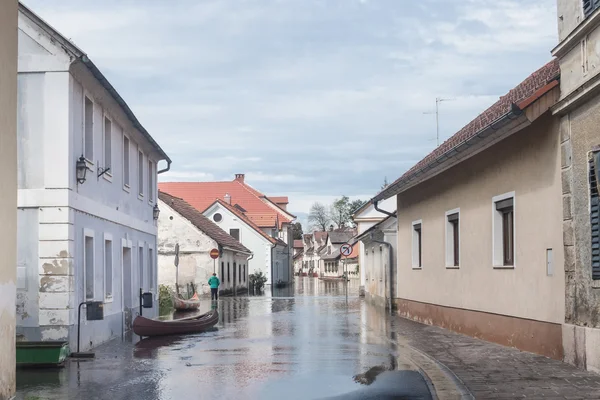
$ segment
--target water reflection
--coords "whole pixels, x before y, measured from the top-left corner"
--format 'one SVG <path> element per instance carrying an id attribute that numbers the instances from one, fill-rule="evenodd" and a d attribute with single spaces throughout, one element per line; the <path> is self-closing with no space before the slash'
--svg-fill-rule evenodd
<path id="1" fill-rule="evenodd" d="M 358 282 L 322 281 L 315 278 L 300 277 L 293 287 L 274 289 L 262 296 L 240 297 L 221 297 L 218 302 L 203 301 L 199 313 L 204 313 L 214 307 L 219 311 L 220 319 L 215 331 L 186 336 L 157 338 L 139 340 L 135 335 L 131 342 L 112 342 L 97 349 L 97 360 L 86 364 L 82 363 L 77 368 L 71 363 L 62 382 L 24 384 L 30 376 L 20 375 L 19 394 L 44 393 L 43 399 L 85 398 L 94 399 L 165 399 L 190 397 L 190 393 L 202 394 L 194 397 L 217 399 L 245 398 L 250 399 L 311 399 L 343 394 L 361 387 L 353 378 L 377 366 L 383 366 L 370 372 L 406 367 L 408 363 L 398 360 L 397 350 L 389 344 L 390 327 L 378 313 L 358 299 Z"/>

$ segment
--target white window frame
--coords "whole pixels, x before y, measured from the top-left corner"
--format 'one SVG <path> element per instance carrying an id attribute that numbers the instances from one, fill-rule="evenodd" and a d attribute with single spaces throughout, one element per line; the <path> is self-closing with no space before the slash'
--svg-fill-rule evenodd
<path id="1" fill-rule="evenodd" d="M 88 165 L 94 165 L 94 157 L 95 153 L 94 144 L 94 131 L 95 127 L 94 118 L 96 104 L 93 97 L 87 90 L 83 90 L 83 110 L 82 114 L 83 128 L 82 142 L 83 144 L 82 153 Z M 89 99 L 92 105 L 92 117 L 91 138 L 92 144 L 91 149 L 92 153 L 90 159 L 86 153 L 86 110 L 85 106 L 86 102 L 86 99 Z"/>
<path id="2" fill-rule="evenodd" d="M 114 292 L 107 296 L 106 290 L 106 286 L 107 278 L 111 280 L 112 293 L 114 291 L 114 243 L 113 238 L 111 234 L 106 233 L 104 234 L 103 249 L 104 270 L 103 279 L 103 290 L 105 302 L 109 303 L 113 302 L 114 296 Z M 106 242 L 111 242 L 111 276 L 108 278 L 107 274 Z"/>
<path id="3" fill-rule="evenodd" d="M 120 267 L 121 269 L 121 307 L 123 308 L 125 304 L 125 295 L 126 291 L 125 284 L 125 258 L 123 257 L 124 249 L 130 249 L 129 255 L 131 268 L 130 269 L 130 275 L 129 280 L 131 293 L 135 295 L 135 290 L 133 286 L 133 273 L 134 265 L 133 256 L 134 258 L 133 244 L 132 240 L 129 240 L 125 238 L 121 238 L 121 245 L 119 259 L 121 263 Z"/>
<path id="4" fill-rule="evenodd" d="M 456 208 L 445 212 L 445 244 L 446 242 L 445 251 L 445 262 L 446 268 L 451 269 L 456 269 L 460 268 L 461 260 L 461 241 L 462 237 L 461 232 L 461 221 L 460 208 Z M 458 214 L 458 225 L 459 235 L 458 239 L 459 255 L 459 266 L 454 265 L 454 237 L 453 224 L 447 220 L 449 216 L 454 214 Z"/>
<path id="5" fill-rule="evenodd" d="M 412 268 L 418 270 L 422 269 L 423 261 L 423 230 L 423 226 L 422 219 L 418 219 L 420 220 L 413 221 L 411 225 L 411 230 L 412 244 L 411 248 L 412 260 Z M 416 233 L 415 226 L 421 224 L 421 232 L 420 239 L 418 234 Z M 421 250 L 421 265 L 419 265 L 419 245 L 418 240 L 420 240 Z"/>
<path id="6" fill-rule="evenodd" d="M 122 168 L 123 184 L 123 188 L 126 192 L 130 193 L 131 183 L 131 162 L 130 158 L 131 154 L 131 138 L 127 134 L 123 133 L 123 137 L 121 145 L 122 147 Z M 127 148 L 129 154 L 127 158 L 127 163 L 125 161 L 125 142 L 126 138 L 128 143 L 128 150 Z M 127 170 L 127 174 L 126 171 L 126 163 L 129 164 Z M 126 180 L 125 178 L 129 178 Z"/>
<path id="7" fill-rule="evenodd" d="M 137 149 L 137 181 L 138 199 L 143 201 L 144 197 L 144 171 L 145 167 L 144 156 L 144 152 L 138 144 Z M 140 167 L 140 154 L 141 156 L 141 170 Z M 141 174 L 141 180 L 140 177 L 140 172 Z"/>
<path id="8" fill-rule="evenodd" d="M 141 241 L 138 242 L 137 258 L 138 278 L 139 288 L 135 288 L 137 289 L 141 288 L 145 290 L 144 285 L 144 278 L 143 280 L 146 270 L 146 265 L 144 262 L 145 255 L 144 257 L 145 249 L 145 243 Z M 139 276 L 140 271 L 142 271 L 143 276 Z M 140 259 L 140 253 L 142 257 L 141 261 Z"/>
<path id="9" fill-rule="evenodd" d="M 154 172 L 155 168 L 155 164 L 148 156 L 148 163 L 147 161 L 148 169 L 148 177 L 147 181 L 148 187 L 148 202 L 151 206 L 152 205 L 154 204 L 155 194 L 155 189 L 154 191 L 155 184 L 155 180 L 156 178 Z"/>
<path id="10" fill-rule="evenodd" d="M 491 206 L 492 208 L 492 264 L 494 269 L 514 269 L 517 263 L 516 256 L 516 240 L 517 236 L 516 209 L 516 200 L 515 191 L 512 191 L 493 197 Z M 513 266 L 505 266 L 503 258 L 503 242 L 502 219 L 502 213 L 496 209 L 496 203 L 511 198 L 513 201 Z"/>
<path id="11" fill-rule="evenodd" d="M 87 297 L 87 263 L 86 240 L 88 238 L 92 238 L 92 278 L 96 277 L 95 276 L 95 233 L 92 229 L 84 228 L 83 233 L 83 294 L 83 301 L 96 300 L 95 281 L 92 287 L 92 297 L 90 298 Z"/>
<path id="12" fill-rule="evenodd" d="M 110 121 L 111 130 L 110 135 L 110 170 L 102 175 L 105 180 L 112 182 L 113 160 L 113 150 L 112 134 L 114 130 L 114 120 L 105 112 L 103 113 L 102 128 L 102 154 L 103 158 L 102 163 L 102 168 L 107 168 L 106 157 L 106 120 Z"/>
<path id="13" fill-rule="evenodd" d="M 156 265 L 157 263 L 157 259 L 155 251 L 154 246 L 147 242 L 148 255 L 146 256 L 148 257 L 146 265 L 148 266 L 149 274 L 152 278 L 152 285 L 149 290 L 150 292 L 154 293 L 156 299 L 158 299 L 158 290 L 154 291 L 154 283 L 158 288 L 157 282 L 158 278 Z"/>

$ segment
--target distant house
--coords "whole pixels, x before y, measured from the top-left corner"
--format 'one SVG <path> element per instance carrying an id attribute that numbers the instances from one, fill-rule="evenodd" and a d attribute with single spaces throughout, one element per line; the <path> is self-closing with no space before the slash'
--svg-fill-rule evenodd
<path id="1" fill-rule="evenodd" d="M 311 234 L 305 234 L 303 238 L 304 246 L 303 269 L 302 267 L 301 275 L 314 277 L 319 276 L 319 272 L 321 268 L 321 256 L 325 254 L 327 244 L 328 232 L 324 231 L 316 231 Z"/>
<path id="2" fill-rule="evenodd" d="M 296 217 L 287 211 L 288 198 L 280 196 L 274 197 L 266 196 L 245 182 L 245 174 L 237 174 L 232 181 L 214 182 L 165 182 L 159 184 L 160 190 L 173 196 L 181 198 L 206 215 L 215 213 L 214 207 L 220 208 L 225 207 L 229 209 L 229 213 L 234 212 L 241 215 L 246 222 L 251 223 L 252 229 L 256 227 L 266 235 L 273 239 L 278 244 L 266 254 L 264 248 L 259 252 L 249 244 L 244 236 L 240 237 L 240 241 L 253 251 L 255 259 L 251 260 L 251 272 L 261 270 L 268 276 L 269 284 L 279 281 L 289 283 L 293 282 L 293 231 L 292 224 Z M 234 238 L 237 231 L 233 231 Z M 221 205 L 226 203 L 229 207 Z M 231 229 L 238 229 L 232 226 Z M 221 203 L 217 204 L 218 199 Z"/>
<path id="3" fill-rule="evenodd" d="M 560 95 L 558 62 L 553 60 L 532 74 L 373 198 L 373 203 L 395 197 L 397 202 L 397 273 L 394 280 L 393 305 L 401 316 L 437 325 L 481 338 L 558 359 L 563 357 L 563 327 L 565 315 L 565 281 L 563 235 L 563 193 L 572 186 L 561 183 L 561 163 L 565 163 L 565 152 L 561 153 L 561 137 L 558 118 L 551 113 Z M 365 249 L 377 256 L 383 256 L 378 247 L 365 243 Z"/>
<path id="4" fill-rule="evenodd" d="M 365 279 L 365 294 L 367 301 L 382 307 L 389 307 L 390 302 L 395 301 L 396 288 L 397 264 L 397 218 L 394 216 L 389 216 L 358 235 L 356 239 L 360 242 L 362 250 L 362 257 L 360 263 L 360 271 Z"/>
<path id="5" fill-rule="evenodd" d="M 159 206 L 161 211 L 158 223 L 158 280 L 160 284 L 175 288 L 177 272 L 179 286 L 183 288 L 191 282 L 195 285 L 199 294 L 211 293 L 207 281 L 215 271 L 221 281 L 220 292 L 224 294 L 243 292 L 247 291 L 248 285 L 248 261 L 252 256 L 252 252 L 196 209 L 183 200 L 159 191 Z M 174 266 L 176 245 L 179 245 L 179 267 Z M 217 249 L 220 255 L 218 259 L 214 260 L 209 256 L 212 249 Z"/>
<path id="6" fill-rule="evenodd" d="M 252 251 L 253 255 L 248 261 L 249 274 L 261 272 L 268 278 L 268 284 L 275 284 L 279 282 L 290 282 L 293 278 L 293 272 L 288 267 L 293 261 L 293 255 L 288 245 L 282 240 L 267 233 L 254 222 L 238 207 L 221 200 L 216 200 L 202 213 L 222 229 L 238 240 L 246 247 Z"/>
<path id="7" fill-rule="evenodd" d="M 304 251 L 304 243 L 302 239 L 298 240 L 294 240 L 294 252 L 293 259 L 294 269 L 293 267 L 294 274 L 298 274 L 299 276 L 302 272 L 302 270 Z"/>
<path id="8" fill-rule="evenodd" d="M 332 254 L 326 254 L 321 257 L 321 262 L 323 266 L 319 276 L 324 277 L 339 277 L 343 276 L 347 273 L 347 278 L 352 278 L 359 279 L 358 260 L 360 249 L 359 243 L 351 238 L 341 244 L 347 243 L 352 246 L 352 251 L 350 255 L 346 256 L 342 255 L 339 247 L 333 251 L 332 247 Z"/>
<path id="9" fill-rule="evenodd" d="M 28 340 L 68 340 L 72 349 L 76 348 L 78 325 L 81 325 L 81 350 L 87 350 L 128 330 L 139 308 L 139 289 L 157 294 L 156 258 L 157 175 L 168 170 L 171 160 L 151 135 L 141 124 L 123 99 L 86 53 L 20 3 L 18 19 L 18 174 L 17 334 Z M 78 321 L 78 305 L 87 301 L 103 302 L 104 320 L 87 322 L 84 311 Z M 144 315 L 152 316 L 158 313 L 156 302 L 154 308 L 144 310 Z"/>
<path id="10" fill-rule="evenodd" d="M 373 202 L 367 202 L 358 210 L 353 214 L 352 218 L 356 225 L 357 229 L 357 234 L 360 235 L 375 225 L 387 218 L 396 211 L 396 199 L 392 197 L 379 202 L 378 207 L 382 212 L 376 210 Z M 365 257 L 366 253 L 363 240 L 359 241 L 360 250 L 359 254 L 360 284 L 360 294 L 363 295 L 366 287 L 366 268 L 362 268 L 365 264 Z"/>

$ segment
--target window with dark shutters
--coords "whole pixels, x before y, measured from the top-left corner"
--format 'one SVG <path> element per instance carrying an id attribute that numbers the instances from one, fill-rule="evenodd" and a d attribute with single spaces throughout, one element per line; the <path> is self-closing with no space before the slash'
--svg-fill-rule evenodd
<path id="1" fill-rule="evenodd" d="M 587 17 L 591 14 L 599 7 L 600 7 L 600 0 L 582 0 L 583 10 L 584 16 Z"/>
<path id="2" fill-rule="evenodd" d="M 592 279 L 596 280 L 600 280 L 600 199 L 598 189 L 597 169 L 600 160 L 600 153 L 596 151 L 590 161 L 589 172 L 590 194 L 590 214 L 591 236 L 591 253 L 592 275 Z"/>

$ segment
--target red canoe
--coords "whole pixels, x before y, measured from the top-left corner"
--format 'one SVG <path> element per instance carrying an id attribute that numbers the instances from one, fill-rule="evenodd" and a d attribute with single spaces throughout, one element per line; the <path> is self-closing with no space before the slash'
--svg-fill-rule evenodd
<path id="1" fill-rule="evenodd" d="M 133 332 L 138 335 L 143 337 L 160 336 L 174 335 L 198 333 L 202 332 L 212 327 L 218 323 L 219 317 L 217 310 L 212 310 L 207 313 L 199 315 L 176 320 L 170 320 L 164 321 L 149 319 L 142 316 L 137 316 L 133 322 Z"/>
<path id="2" fill-rule="evenodd" d="M 175 294 L 172 295 L 172 299 L 175 310 L 182 311 L 197 310 L 200 305 L 200 300 L 196 292 L 190 299 L 186 300 L 179 297 Z"/>

